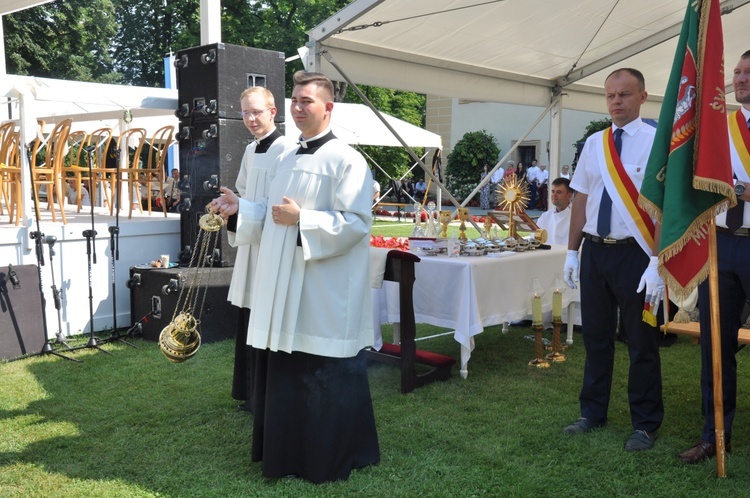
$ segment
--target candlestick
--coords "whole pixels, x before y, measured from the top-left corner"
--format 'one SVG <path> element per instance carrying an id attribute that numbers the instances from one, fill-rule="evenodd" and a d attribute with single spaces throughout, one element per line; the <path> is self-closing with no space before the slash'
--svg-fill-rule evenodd
<path id="1" fill-rule="evenodd" d="M 562 322 L 561 318 L 553 316 L 552 325 L 553 323 L 553 331 L 552 352 L 546 355 L 546 359 L 553 362 L 562 362 L 566 360 L 565 355 L 560 352 L 561 348 L 560 341 L 560 333 Z"/>
<path id="2" fill-rule="evenodd" d="M 535 355 L 536 357 L 528 362 L 528 366 L 533 366 L 539 368 L 550 368 L 550 362 L 545 359 L 543 355 L 542 334 L 543 328 L 540 321 L 540 325 L 532 325 L 532 330 L 534 331 Z"/>

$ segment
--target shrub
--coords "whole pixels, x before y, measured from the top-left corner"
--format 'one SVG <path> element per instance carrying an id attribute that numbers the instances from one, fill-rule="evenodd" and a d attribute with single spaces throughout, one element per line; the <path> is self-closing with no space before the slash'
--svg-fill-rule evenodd
<path id="1" fill-rule="evenodd" d="M 458 141 L 449 155 L 446 170 L 447 186 L 450 191 L 457 199 L 462 200 L 466 198 L 478 184 L 484 165 L 494 166 L 500 153 L 495 137 L 484 130 L 467 133 Z"/>

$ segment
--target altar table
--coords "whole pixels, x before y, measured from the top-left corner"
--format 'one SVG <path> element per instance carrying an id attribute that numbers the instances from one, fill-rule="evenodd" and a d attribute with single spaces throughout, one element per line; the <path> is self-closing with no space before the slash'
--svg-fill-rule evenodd
<path id="1" fill-rule="evenodd" d="M 485 327 L 524 319 L 531 316 L 532 279 L 536 276 L 545 292 L 542 298 L 545 324 L 550 322 L 551 314 L 553 285 L 556 274 L 562 273 L 566 257 L 566 247 L 553 245 L 549 251 L 540 249 L 519 253 L 505 252 L 482 256 L 463 256 L 451 258 L 446 255 L 430 256 L 415 252 L 422 260 L 415 265 L 414 306 L 416 323 L 426 323 L 454 330 L 454 337 L 461 347 L 461 376 L 466 378 L 468 374 L 468 362 L 474 347 L 474 336 L 482 332 Z M 377 331 L 380 323 L 399 322 L 398 284 L 386 281 L 381 289 L 373 289 L 373 314 Z M 579 291 L 569 289 L 563 283 L 563 308 L 579 300 Z"/>

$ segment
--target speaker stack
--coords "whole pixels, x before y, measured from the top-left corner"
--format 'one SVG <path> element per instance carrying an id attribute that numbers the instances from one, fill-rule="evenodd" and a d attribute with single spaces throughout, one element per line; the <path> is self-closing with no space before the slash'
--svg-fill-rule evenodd
<path id="1" fill-rule="evenodd" d="M 276 124 L 283 131 L 285 82 L 284 53 L 221 43 L 217 43 L 178 51 L 175 60 L 178 90 L 178 108 L 175 113 L 181 122 L 178 133 L 181 181 L 180 186 L 184 199 L 181 210 L 181 263 L 188 263 L 197 242 L 199 230 L 198 220 L 205 212 L 205 206 L 219 194 L 219 186 L 225 186 L 234 189 L 244 150 L 253 138 L 245 127 L 241 117 L 240 95 L 247 87 L 264 86 L 272 92 L 277 105 Z M 224 229 L 216 249 L 207 259 L 215 266 L 234 266 L 236 251 L 228 243 Z"/>
<path id="2" fill-rule="evenodd" d="M 210 277 L 208 285 L 193 289 L 193 295 L 198 295 L 198 302 L 193 314 L 200 314 L 200 323 L 199 330 L 204 344 L 234 337 L 237 329 L 238 310 L 227 299 L 233 267 L 201 269 L 209 273 L 207 278 L 196 278 L 197 268 L 182 268 L 158 269 L 131 267 L 129 285 L 131 295 L 131 320 L 139 324 L 143 338 L 152 341 L 158 341 L 161 331 L 171 322 L 179 303 L 180 293 L 187 293 L 185 287 L 198 280 L 203 282 Z"/>

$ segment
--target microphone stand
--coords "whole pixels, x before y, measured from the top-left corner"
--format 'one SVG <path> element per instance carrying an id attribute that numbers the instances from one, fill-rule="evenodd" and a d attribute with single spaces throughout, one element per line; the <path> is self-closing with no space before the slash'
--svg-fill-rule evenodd
<path id="1" fill-rule="evenodd" d="M 51 268 L 52 282 L 51 290 L 52 288 L 54 302 L 57 313 L 58 329 L 56 336 L 55 344 L 63 344 L 68 350 L 72 350 L 71 346 L 65 341 L 66 336 L 63 332 L 61 318 L 61 299 L 62 289 L 58 289 L 56 285 L 53 264 L 52 266 L 53 257 L 55 254 L 54 245 L 57 240 L 55 236 L 49 235 L 43 238 L 45 243 L 47 243 L 49 247 L 49 256 Z"/>
<path id="2" fill-rule="evenodd" d="M 90 348 L 94 348 L 107 354 L 113 354 L 100 347 L 94 334 L 94 323 L 92 273 L 92 262 L 96 265 L 95 242 L 95 238 L 97 233 L 94 227 L 94 207 L 92 201 L 90 210 L 91 222 L 91 229 L 83 231 L 82 235 L 86 237 L 87 245 L 88 273 L 89 300 L 90 330 L 90 338 L 86 344 L 75 349 Z M 92 153 L 96 146 L 92 145 L 83 148 L 87 155 L 88 162 L 89 178 L 93 179 L 92 162 Z"/>
<path id="3" fill-rule="evenodd" d="M 111 285 L 113 313 L 113 330 L 110 336 L 106 341 L 111 342 L 118 341 L 136 349 L 139 348 L 121 337 L 117 325 L 116 288 L 116 260 L 119 260 L 119 232 L 120 194 L 120 167 L 119 156 L 120 152 L 118 149 L 117 154 L 117 161 L 115 187 L 115 196 L 116 222 L 114 226 L 108 226 L 110 237 Z"/>
<path id="4" fill-rule="evenodd" d="M 42 279 L 42 266 L 44 266 L 43 247 L 43 242 L 44 236 L 40 229 L 40 225 L 39 216 L 36 216 L 36 231 L 31 232 L 30 236 L 35 242 L 35 250 L 37 261 L 41 307 L 41 313 L 43 325 L 44 343 L 41 350 L 37 353 L 29 356 L 42 355 L 53 355 L 78 363 L 82 363 L 82 361 L 63 355 L 55 350 L 49 340 L 48 333 L 48 328 L 46 316 L 46 299 L 45 301 Z M 30 149 L 27 148 L 28 161 L 30 173 L 30 177 L 33 181 L 34 176 L 33 171 L 33 167 L 30 155 Z M 39 213 L 36 196 L 32 196 L 34 203 L 35 213 Z M 54 194 L 54 190 L 50 184 L 47 193 L 48 197 Z M 54 270 L 52 272 L 54 279 Z"/>

